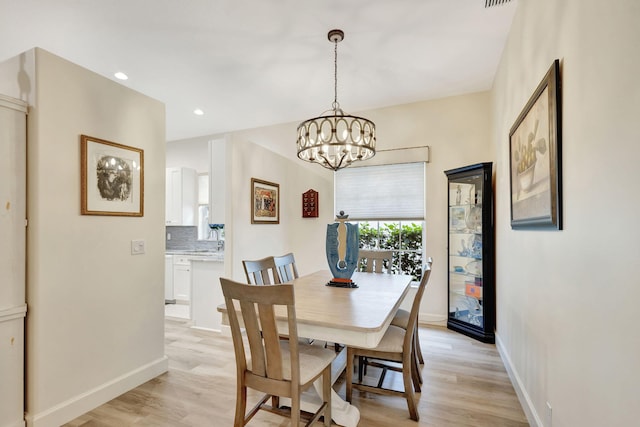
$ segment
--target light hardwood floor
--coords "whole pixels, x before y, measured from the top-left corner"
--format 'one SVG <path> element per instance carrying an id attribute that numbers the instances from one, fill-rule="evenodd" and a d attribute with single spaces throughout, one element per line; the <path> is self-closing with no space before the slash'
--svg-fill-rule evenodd
<path id="1" fill-rule="evenodd" d="M 360 427 L 423 427 L 520 427 L 529 426 L 495 346 L 481 343 L 445 328 L 420 326 L 420 336 L 425 362 L 422 372 L 424 381 L 422 393 L 417 394 L 420 422 L 410 421 L 405 399 L 354 391 L 353 404 L 359 408 L 361 414 Z M 118 426 L 174 426 L 179 427 L 232 426 L 235 400 L 235 362 L 231 339 L 218 334 L 189 328 L 187 321 L 167 318 L 166 323 L 166 353 L 170 360 L 168 372 L 69 422 L 65 427 Z M 248 426 L 289 426 L 289 420 L 260 410 Z M 402 387 L 400 374 L 389 371 L 383 386 Z M 345 388 L 343 376 L 333 388 L 344 398 Z M 258 400 L 258 395 L 249 391 L 249 405 Z M 367 381 L 374 381 L 375 369 L 369 368 Z"/>

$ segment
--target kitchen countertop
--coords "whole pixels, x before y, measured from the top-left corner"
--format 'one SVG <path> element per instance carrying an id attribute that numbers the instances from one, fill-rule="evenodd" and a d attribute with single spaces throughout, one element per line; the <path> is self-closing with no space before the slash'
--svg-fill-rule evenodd
<path id="1" fill-rule="evenodd" d="M 224 251 L 194 250 L 166 250 L 165 253 L 167 255 L 182 255 L 192 257 L 195 259 L 220 260 L 224 260 Z"/>

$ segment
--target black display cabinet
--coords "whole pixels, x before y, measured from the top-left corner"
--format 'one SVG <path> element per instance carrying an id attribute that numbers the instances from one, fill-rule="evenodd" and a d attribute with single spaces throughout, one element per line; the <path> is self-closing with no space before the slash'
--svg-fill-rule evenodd
<path id="1" fill-rule="evenodd" d="M 448 181 L 448 304 L 449 310 L 446 327 L 487 343 L 495 343 L 495 264 L 492 171 L 492 163 L 487 162 L 445 171 Z"/>

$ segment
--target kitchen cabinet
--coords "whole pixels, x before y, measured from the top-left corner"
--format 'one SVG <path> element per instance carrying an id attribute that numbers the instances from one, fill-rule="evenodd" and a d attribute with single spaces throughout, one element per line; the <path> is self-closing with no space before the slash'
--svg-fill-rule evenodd
<path id="1" fill-rule="evenodd" d="M 191 259 L 187 256 L 173 255 L 173 283 L 174 299 L 177 301 L 183 301 L 188 302 L 191 298 Z"/>
<path id="2" fill-rule="evenodd" d="M 174 304 L 176 301 L 174 296 L 173 275 L 173 255 L 165 255 L 165 304 Z"/>
<path id="3" fill-rule="evenodd" d="M 231 160 L 226 158 L 230 150 L 227 150 L 227 142 L 224 138 L 217 140 L 213 140 L 209 142 L 210 162 L 210 166 L 209 170 L 210 176 L 209 199 L 209 222 L 216 224 L 225 224 L 225 217 L 226 203 L 229 199 L 226 175 L 227 175 L 226 164 Z"/>
<path id="4" fill-rule="evenodd" d="M 166 175 L 165 200 L 166 206 L 166 225 L 196 225 L 197 219 L 198 185 L 197 174 L 195 170 L 190 168 L 166 168 Z"/>
<path id="5" fill-rule="evenodd" d="M 495 325 L 495 264 L 492 171 L 492 162 L 477 164 L 446 171 L 448 182 L 448 312 L 447 327 L 484 342 L 495 343 L 494 329 Z"/>
<path id="6" fill-rule="evenodd" d="M 224 303 L 224 299 L 219 278 L 224 275 L 224 262 L 221 260 L 215 260 L 210 257 L 194 257 L 192 260 L 192 288 L 191 311 L 192 326 L 196 328 L 219 331 L 221 330 L 221 313 L 217 311 L 217 306 Z"/>

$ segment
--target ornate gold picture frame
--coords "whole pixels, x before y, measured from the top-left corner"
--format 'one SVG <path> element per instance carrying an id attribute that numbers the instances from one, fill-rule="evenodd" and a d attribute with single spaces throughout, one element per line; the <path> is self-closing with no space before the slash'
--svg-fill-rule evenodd
<path id="1" fill-rule="evenodd" d="M 144 150 L 81 134 L 81 215 L 125 216 L 143 217 L 144 212 Z"/>

